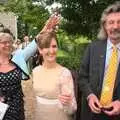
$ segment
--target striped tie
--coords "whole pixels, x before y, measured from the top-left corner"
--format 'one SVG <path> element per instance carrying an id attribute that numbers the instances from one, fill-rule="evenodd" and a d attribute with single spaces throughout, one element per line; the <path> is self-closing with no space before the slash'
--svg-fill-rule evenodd
<path id="1" fill-rule="evenodd" d="M 112 48 L 113 50 L 111 54 L 111 57 L 109 61 L 108 69 L 107 70 L 104 78 L 102 91 L 101 95 L 100 102 L 102 106 L 106 106 L 110 104 L 112 101 L 114 87 L 116 76 L 117 70 L 117 66 L 118 60 L 117 62 L 118 58 L 118 51 L 116 47 L 115 46 Z"/>

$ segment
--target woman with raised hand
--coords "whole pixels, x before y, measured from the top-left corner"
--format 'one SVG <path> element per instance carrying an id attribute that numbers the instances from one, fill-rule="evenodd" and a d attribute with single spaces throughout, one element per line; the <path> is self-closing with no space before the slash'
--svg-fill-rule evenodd
<path id="1" fill-rule="evenodd" d="M 21 50 L 15 53 L 14 52 L 14 56 L 12 56 L 12 46 L 13 38 L 9 33 L 5 33 L 1 32 L 0 35 L 0 94 L 0 102 L 7 104 L 9 106 L 3 119 L 4 120 L 24 120 L 24 109 L 23 94 L 21 84 L 21 80 L 25 79 L 29 79 L 29 75 L 26 63 L 27 59 L 36 51 L 37 48 L 34 44 L 34 47 L 32 46 L 31 45 L 24 50 L 22 52 Z M 0 109 L 2 109 L 1 107 Z"/>

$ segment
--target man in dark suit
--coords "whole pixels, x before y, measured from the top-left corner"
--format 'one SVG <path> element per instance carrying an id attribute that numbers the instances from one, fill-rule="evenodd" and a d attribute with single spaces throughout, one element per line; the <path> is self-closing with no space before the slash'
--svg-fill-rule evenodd
<path id="1" fill-rule="evenodd" d="M 101 17 L 101 27 L 100 31 L 98 35 L 98 40 L 90 44 L 87 49 L 83 58 L 83 62 L 82 62 L 79 74 L 79 85 L 81 92 L 82 90 L 82 95 L 81 114 L 81 119 L 79 120 L 120 120 L 120 62 L 120 13 L 120 2 L 115 2 L 115 3 L 109 6 L 104 11 Z M 105 79 L 106 72 L 108 68 L 108 64 L 113 50 L 113 46 L 117 47 L 118 53 L 118 59 L 117 70 L 113 92 L 112 99 L 111 103 L 105 106 L 103 106 L 100 102 L 101 95 L 103 88 L 103 84 L 105 80 L 104 77 Z"/>

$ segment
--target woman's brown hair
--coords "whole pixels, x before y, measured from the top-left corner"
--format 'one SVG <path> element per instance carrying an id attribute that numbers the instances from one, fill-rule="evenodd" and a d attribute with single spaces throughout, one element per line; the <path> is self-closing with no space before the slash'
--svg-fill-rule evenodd
<path id="1" fill-rule="evenodd" d="M 48 48 L 50 45 L 52 38 L 53 38 L 57 41 L 56 33 L 53 31 L 49 31 L 51 32 L 43 32 L 38 35 L 36 39 L 38 47 L 42 49 L 44 48 Z"/>

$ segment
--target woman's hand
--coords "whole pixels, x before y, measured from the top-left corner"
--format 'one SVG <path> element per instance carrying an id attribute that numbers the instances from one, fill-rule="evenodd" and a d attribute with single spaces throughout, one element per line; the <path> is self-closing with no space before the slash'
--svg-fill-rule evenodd
<path id="1" fill-rule="evenodd" d="M 70 105 L 72 100 L 72 96 L 67 94 L 62 95 L 64 94 L 60 95 L 59 94 L 58 98 L 62 104 L 63 105 L 68 106 L 66 105 Z"/>
<path id="2" fill-rule="evenodd" d="M 58 24 L 60 23 L 61 17 L 59 14 L 55 14 L 51 15 L 45 24 L 45 25 L 40 32 L 40 33 L 37 34 L 36 39 L 37 39 L 40 34 L 44 32 L 48 32 L 55 31 L 58 29 Z"/>
<path id="3" fill-rule="evenodd" d="M 45 25 L 41 31 L 40 33 L 48 31 L 56 30 L 56 26 L 59 24 L 61 17 L 59 14 L 54 14 L 52 15 L 51 15 L 49 19 L 47 21 Z"/>

